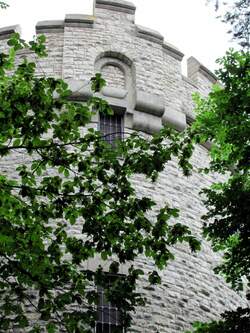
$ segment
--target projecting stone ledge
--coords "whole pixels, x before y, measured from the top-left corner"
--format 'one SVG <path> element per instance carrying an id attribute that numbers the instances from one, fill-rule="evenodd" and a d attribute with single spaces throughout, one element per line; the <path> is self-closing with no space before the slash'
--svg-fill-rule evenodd
<path id="1" fill-rule="evenodd" d="M 137 25 L 136 26 L 136 33 L 137 37 L 143 38 L 150 41 L 157 43 L 162 45 L 164 40 L 164 37 L 158 32 L 154 30 L 143 26 Z"/>
<path id="2" fill-rule="evenodd" d="M 78 14 L 67 14 L 65 17 L 65 26 L 82 27 L 91 27 L 92 29 L 94 22 L 94 17 L 90 15 Z"/>
<path id="3" fill-rule="evenodd" d="M 167 110 L 167 108 L 163 116 L 162 121 L 163 125 L 167 125 L 179 131 L 183 131 L 186 128 L 187 124 L 186 120 L 186 116 L 184 113 L 173 110 Z"/>
<path id="4" fill-rule="evenodd" d="M 48 20 L 44 21 L 39 21 L 36 25 L 36 31 L 37 33 L 52 32 L 63 32 L 64 28 L 64 21 L 62 20 Z"/>
<path id="5" fill-rule="evenodd" d="M 164 112 L 164 100 L 163 96 L 156 95 L 137 90 L 136 93 L 136 99 L 135 110 L 154 115 L 161 118 Z"/>
<path id="6" fill-rule="evenodd" d="M 21 33 L 21 29 L 20 25 L 12 25 L 14 26 L 9 26 L 1 28 L 0 29 L 0 40 L 7 39 L 9 39 L 12 34 L 15 33 Z"/>
<path id="7" fill-rule="evenodd" d="M 95 8 L 100 8 L 107 9 L 111 10 L 125 13 L 134 15 L 135 13 L 136 8 L 134 4 L 130 2 L 121 0 L 96 0 Z"/>
<path id="8" fill-rule="evenodd" d="M 74 27 L 93 28 L 94 22 L 94 17 L 90 15 L 78 14 L 66 14 L 65 19 L 66 20 L 57 20 L 41 21 L 36 24 L 36 31 L 37 33 L 54 32 L 54 33 L 59 32 L 63 32 L 65 27 Z"/>
<path id="9" fill-rule="evenodd" d="M 164 42 L 163 45 L 163 49 L 165 52 L 166 53 L 174 58 L 179 61 L 183 61 L 182 60 L 184 56 L 184 54 L 177 48 L 171 44 L 166 42 Z"/>

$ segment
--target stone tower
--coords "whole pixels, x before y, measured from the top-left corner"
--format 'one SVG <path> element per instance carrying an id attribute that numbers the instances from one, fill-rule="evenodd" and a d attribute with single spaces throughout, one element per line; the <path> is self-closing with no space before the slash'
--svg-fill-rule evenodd
<path id="1" fill-rule="evenodd" d="M 181 132 L 194 117 L 193 111 L 192 94 L 197 91 L 206 95 L 216 80 L 215 76 L 193 57 L 188 59 L 188 77 L 183 76 L 181 70 L 182 53 L 174 46 L 167 43 L 158 32 L 135 24 L 135 7 L 132 3 L 121 0 L 95 0 L 94 16 L 78 14 L 68 15 L 61 21 L 39 21 L 36 26 L 37 34 L 46 34 L 48 58 L 39 60 L 38 70 L 43 74 L 64 79 L 70 85 L 74 100 L 85 101 L 91 94 L 89 81 L 95 72 L 101 72 L 108 83 L 102 92 L 103 97 L 109 101 L 118 117 L 119 126 L 126 132 L 137 131 L 150 134 L 160 130 L 162 126 L 168 124 Z M 162 285 L 149 289 L 141 285 L 140 291 L 148 297 L 146 308 L 138 309 L 131 332 L 153 333 L 158 331 L 162 333 L 179 333 L 190 327 L 192 322 L 199 320 L 204 321 L 215 318 L 226 309 L 232 309 L 245 304 L 244 300 L 227 286 L 224 281 L 213 273 L 213 267 L 218 263 L 219 257 L 213 253 L 207 243 L 203 242 L 202 252 L 194 255 L 183 245 L 175 248 L 176 259 L 161 273 Z M 216 180 L 210 176 L 202 177 L 195 171 L 209 162 L 207 147 L 198 146 L 192 159 L 195 169 L 191 177 L 183 178 L 174 161 L 162 172 L 157 182 L 153 184 L 145 182 L 139 175 L 135 180 L 139 192 L 151 196 L 162 206 L 166 200 L 180 209 L 180 221 L 188 226 L 199 236 L 201 228 L 200 216 L 204 213 L 199 191 Z M 2 51 L 6 46 L 6 42 L 11 33 L 19 30 L 18 26 L 0 28 L 0 46 Z M 140 259 L 137 264 L 143 266 L 145 270 L 151 269 L 152 263 L 145 259 Z M 92 126 L 98 128 L 101 119 L 97 116 L 92 119 Z M 15 159 L 11 160 L 8 166 L 9 173 L 15 168 Z M 22 50 L 20 57 L 28 55 Z M 90 261 L 89 265 L 96 265 Z"/>

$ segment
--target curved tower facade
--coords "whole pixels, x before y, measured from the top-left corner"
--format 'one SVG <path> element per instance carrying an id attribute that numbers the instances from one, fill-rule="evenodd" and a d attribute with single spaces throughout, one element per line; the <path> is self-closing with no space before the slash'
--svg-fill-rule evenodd
<path id="1" fill-rule="evenodd" d="M 216 77 L 193 57 L 189 58 L 187 64 L 188 68 L 187 77 L 182 75 L 181 66 L 183 55 L 176 47 L 167 43 L 158 32 L 135 24 L 135 6 L 131 3 L 121 0 L 95 0 L 94 16 L 73 14 L 67 15 L 63 21 L 39 21 L 36 26 L 37 34 L 45 34 L 47 42 L 48 58 L 38 60 L 39 73 L 64 79 L 69 85 L 73 93 L 74 100 L 85 101 L 91 95 L 90 78 L 97 72 L 101 72 L 107 83 L 102 92 L 103 97 L 108 100 L 115 111 L 118 120 L 111 126 L 117 126 L 126 132 L 139 131 L 149 135 L 159 130 L 167 124 L 181 131 L 194 117 L 193 111 L 192 94 L 197 91 L 205 95 L 209 92 L 212 84 L 216 82 Z M 142 283 L 139 289 L 149 299 L 146 307 L 138 308 L 131 332 L 158 333 L 180 333 L 191 327 L 191 323 L 198 320 L 204 321 L 215 318 L 226 309 L 233 309 L 245 303 L 222 279 L 213 273 L 213 268 L 218 263 L 219 257 L 213 253 L 208 243 L 203 242 L 202 251 L 194 255 L 183 244 L 175 248 L 176 259 L 161 273 L 162 285 L 150 288 Z M 201 201 L 200 190 L 212 183 L 216 179 L 211 176 L 202 176 L 196 171 L 209 163 L 207 147 L 198 146 L 193 157 L 194 171 L 192 176 L 184 178 L 174 161 L 168 165 L 156 183 L 147 182 L 141 175 L 134 178 L 139 193 L 152 196 L 162 207 L 167 202 L 180 209 L 180 221 L 190 227 L 196 235 L 200 235 L 201 225 L 200 217 L 204 212 L 204 207 Z M 6 47 L 6 42 L 11 33 L 19 30 L 18 25 L 0 29 L 0 51 Z M 152 269 L 152 263 L 143 258 L 138 260 L 137 264 L 147 270 Z M 94 128 L 100 126 L 100 119 L 97 114 L 92 120 Z M 15 167 L 15 158 L 7 165 L 10 173 Z M 22 51 L 19 57 L 33 55 Z"/>

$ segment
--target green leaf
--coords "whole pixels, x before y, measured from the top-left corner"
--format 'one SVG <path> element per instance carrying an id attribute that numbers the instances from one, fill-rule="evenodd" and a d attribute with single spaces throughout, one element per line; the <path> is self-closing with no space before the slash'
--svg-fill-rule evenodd
<path id="1" fill-rule="evenodd" d="M 47 324 L 46 328 L 48 333 L 55 333 L 56 331 L 56 325 L 53 323 L 51 322 Z"/>

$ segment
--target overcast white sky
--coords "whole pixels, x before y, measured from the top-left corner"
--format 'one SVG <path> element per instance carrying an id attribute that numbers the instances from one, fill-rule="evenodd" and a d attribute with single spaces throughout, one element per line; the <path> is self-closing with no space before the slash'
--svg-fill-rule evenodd
<path id="1" fill-rule="evenodd" d="M 233 44 L 229 42 L 230 36 L 226 34 L 227 27 L 218 20 L 212 6 L 206 6 L 206 0 L 132 0 L 137 7 L 136 16 L 136 23 L 157 30 L 164 36 L 166 41 L 172 43 L 177 47 L 188 57 L 192 55 L 207 67 L 212 70 L 216 68 L 215 60 L 224 54 L 227 49 Z M 38 21 L 54 19 L 64 19 L 65 13 L 75 13 L 92 14 L 93 4 L 93 0 L 4 0 L 10 4 L 10 8 L 0 11 L 0 27 L 18 24 L 22 26 L 22 36 L 26 39 L 31 39 L 35 32 L 34 26 Z"/>

